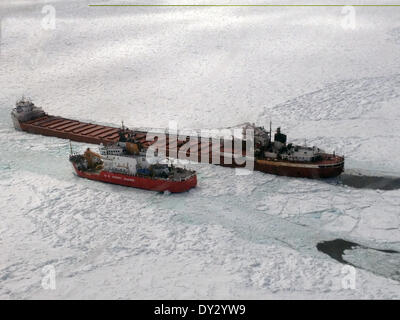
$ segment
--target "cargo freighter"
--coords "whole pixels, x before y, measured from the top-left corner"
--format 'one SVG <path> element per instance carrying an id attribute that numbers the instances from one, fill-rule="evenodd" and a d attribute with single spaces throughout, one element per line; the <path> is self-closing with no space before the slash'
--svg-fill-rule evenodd
<path id="1" fill-rule="evenodd" d="M 118 142 L 107 145 L 100 144 L 99 153 L 94 152 L 89 148 L 82 154 L 73 153 L 71 147 L 71 153 L 69 159 L 73 166 L 78 176 L 92 180 L 155 191 L 162 192 L 168 191 L 172 193 L 186 192 L 197 185 L 197 177 L 195 171 L 189 170 L 164 163 L 153 158 L 151 164 L 145 154 L 137 144 L 129 142 Z"/>
<path id="2" fill-rule="evenodd" d="M 344 169 L 344 157 L 339 155 L 327 153 L 318 148 L 287 144 L 287 136 L 278 128 L 272 142 L 272 130 L 267 131 L 264 127 L 258 127 L 253 124 L 245 123 L 242 128 L 242 137 L 237 137 L 233 135 L 229 138 L 212 137 L 197 135 L 190 135 L 184 136 L 161 131 L 157 133 L 143 129 L 137 129 L 133 130 L 82 122 L 48 114 L 28 100 L 23 99 L 17 102 L 16 107 L 12 110 L 11 115 L 15 128 L 31 133 L 57 137 L 74 141 L 96 144 L 108 144 L 117 142 L 128 138 L 138 144 L 145 149 L 157 147 L 158 152 L 168 158 L 176 158 L 180 156 L 193 161 L 237 168 L 249 168 L 266 173 L 285 176 L 311 178 L 331 178 L 340 175 Z M 252 132 L 251 146 L 246 137 L 246 132 Z M 236 145 L 242 146 L 237 150 Z M 251 167 L 246 165 L 252 163 Z"/>

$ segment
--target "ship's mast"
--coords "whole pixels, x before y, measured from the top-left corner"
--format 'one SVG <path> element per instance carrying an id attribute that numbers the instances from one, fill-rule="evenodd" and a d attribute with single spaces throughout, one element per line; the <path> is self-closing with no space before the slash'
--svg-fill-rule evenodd
<path id="1" fill-rule="evenodd" d="M 272 133 L 272 121 L 270 121 L 270 127 L 269 138 L 269 142 L 271 145 Z"/>

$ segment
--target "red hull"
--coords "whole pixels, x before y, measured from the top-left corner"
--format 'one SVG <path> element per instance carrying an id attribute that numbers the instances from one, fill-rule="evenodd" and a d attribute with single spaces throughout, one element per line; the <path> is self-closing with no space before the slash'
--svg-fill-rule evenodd
<path id="1" fill-rule="evenodd" d="M 57 137 L 74 141 L 95 144 L 115 142 L 119 140 L 118 128 L 88 123 L 84 123 L 74 120 L 47 115 L 44 117 L 24 122 L 19 122 L 20 128 L 24 131 L 31 133 Z M 312 163 L 295 163 L 287 161 L 278 161 L 256 160 L 254 164 L 254 170 L 277 175 L 296 177 L 313 178 L 331 178 L 340 175 L 344 169 L 344 158 L 332 155 L 325 155 L 323 160 Z M 208 150 L 204 151 L 200 141 L 199 144 L 190 147 L 199 151 L 197 162 L 206 159 L 206 163 L 215 164 L 230 167 L 243 167 L 243 165 L 237 165 L 234 160 L 224 164 L 224 158 L 219 155 L 213 155 L 213 152 Z M 166 136 L 166 142 L 164 150 L 158 150 L 165 152 L 166 156 L 177 154 L 181 147 L 187 141 L 179 141 L 174 148 L 169 146 L 169 141 L 171 137 Z M 136 139 L 141 142 L 144 147 L 148 147 L 156 141 L 146 141 L 146 132 L 138 131 L 133 131 Z M 218 163 L 212 160 L 216 158 L 220 158 Z M 224 152 L 222 145 L 220 152 Z"/>
<path id="2" fill-rule="evenodd" d="M 73 165 L 75 170 L 78 176 L 92 180 L 121 185 L 131 187 L 144 189 L 154 191 L 160 191 L 158 192 L 168 191 L 172 193 L 178 193 L 187 191 L 193 188 L 197 185 L 197 178 L 195 174 L 186 180 L 182 181 L 174 181 L 159 179 L 155 179 L 143 177 L 123 175 L 123 174 L 109 172 L 104 170 L 97 173 L 93 172 L 86 172 L 78 170 L 74 163 Z"/>

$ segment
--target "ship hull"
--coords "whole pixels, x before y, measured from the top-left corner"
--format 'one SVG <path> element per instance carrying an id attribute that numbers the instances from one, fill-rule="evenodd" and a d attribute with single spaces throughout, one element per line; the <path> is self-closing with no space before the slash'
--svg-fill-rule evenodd
<path id="1" fill-rule="evenodd" d="M 113 127 L 81 122 L 74 120 L 47 115 L 30 121 L 23 122 L 13 119 L 16 128 L 30 133 L 56 137 L 69 140 L 93 144 L 108 143 L 113 143 L 119 140 L 118 128 Z M 276 175 L 307 178 L 332 178 L 341 174 L 344 169 L 344 158 L 332 155 L 326 155 L 331 159 L 310 164 L 306 163 L 295 163 L 287 161 L 254 160 L 254 170 Z M 228 167 L 237 168 L 244 167 L 244 164 L 237 164 L 233 158 L 227 164 L 225 156 L 214 155 L 212 151 L 207 151 L 206 154 L 200 154 L 202 145 L 198 145 L 199 155 L 196 161 L 206 163 L 215 164 Z M 165 150 L 159 149 L 168 157 L 175 158 L 170 155 L 177 155 L 180 147 L 184 144 L 184 141 L 178 141 L 178 146 L 170 147 L 168 142 L 171 137 L 167 136 L 167 142 Z M 146 140 L 146 136 L 147 132 L 141 131 L 132 131 L 137 139 L 141 142 L 144 147 L 147 147 L 154 143 Z M 224 152 L 221 145 L 221 154 Z M 218 157 L 219 161 L 213 161 Z"/>
<path id="2" fill-rule="evenodd" d="M 179 193 L 183 192 L 188 191 L 192 188 L 196 187 L 197 183 L 197 179 L 196 175 L 194 175 L 185 180 L 181 181 L 176 181 L 160 179 L 156 179 L 145 177 L 134 176 L 130 176 L 122 174 L 110 172 L 103 170 L 99 172 L 91 172 L 83 171 L 79 170 L 75 164 L 73 164 L 76 174 L 80 177 L 92 180 L 98 181 L 130 187 L 138 188 L 152 191 L 156 191 L 161 192 L 168 191 L 172 193 Z"/>
<path id="3" fill-rule="evenodd" d="M 326 165 L 297 163 L 291 163 L 279 162 L 263 160 L 257 160 L 255 164 L 255 170 L 260 171 L 271 174 L 284 176 L 295 177 L 308 178 L 312 179 L 327 178 L 331 178 L 339 176 L 344 170 L 344 162 L 339 159 L 336 163 L 328 166 Z"/>

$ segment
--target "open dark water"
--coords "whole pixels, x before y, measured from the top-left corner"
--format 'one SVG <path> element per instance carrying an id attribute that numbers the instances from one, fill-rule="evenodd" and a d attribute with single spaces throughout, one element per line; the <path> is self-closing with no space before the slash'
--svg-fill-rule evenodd
<path id="1" fill-rule="evenodd" d="M 400 252 L 395 250 L 387 249 L 378 249 L 369 247 L 353 242 L 342 239 L 333 239 L 335 240 L 324 241 L 317 244 L 317 249 L 322 252 L 341 263 L 352 265 L 359 268 L 370 271 L 378 275 L 398 281 L 400 281 Z"/>
<path id="2" fill-rule="evenodd" d="M 339 184 L 349 186 L 354 188 L 369 189 L 389 190 L 393 190 L 400 189 L 400 177 L 380 176 L 368 176 L 364 175 L 343 173 L 340 177 L 337 178 Z"/>

